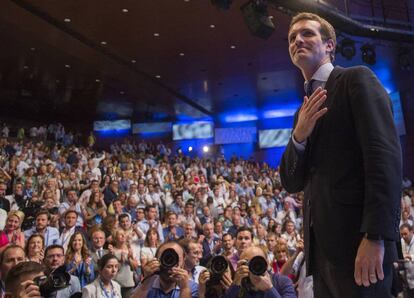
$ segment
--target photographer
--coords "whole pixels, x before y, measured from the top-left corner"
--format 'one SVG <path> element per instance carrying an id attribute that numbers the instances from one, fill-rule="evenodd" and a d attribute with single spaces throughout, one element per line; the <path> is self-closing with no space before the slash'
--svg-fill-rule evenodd
<path id="1" fill-rule="evenodd" d="M 39 286 L 33 281 L 39 277 L 45 276 L 45 270 L 44 266 L 36 262 L 28 261 L 26 262 L 22 262 L 18 264 L 10 270 L 8 274 L 5 283 L 6 298 L 8 294 L 9 295 L 14 298 L 40 298 L 42 297 Z"/>
<path id="2" fill-rule="evenodd" d="M 139 287 L 136 289 L 131 297 L 136 298 L 146 297 L 149 298 L 159 298 L 163 297 L 176 298 L 183 298 L 198 297 L 198 287 L 196 283 L 190 280 L 187 272 L 184 268 L 184 259 L 185 257 L 184 250 L 176 241 L 164 242 L 158 249 L 155 258 L 151 260 L 143 267 L 144 279 Z"/>
<path id="3" fill-rule="evenodd" d="M 412 226 L 406 224 L 402 224 L 400 228 L 400 233 L 402 237 L 401 242 L 402 246 L 402 250 L 404 258 L 403 268 L 405 277 L 407 284 L 406 293 L 408 298 L 414 297 L 414 243 L 413 230 Z"/>
<path id="4" fill-rule="evenodd" d="M 50 273 L 65 264 L 65 257 L 64 250 L 63 246 L 59 245 L 52 245 L 46 248 L 45 253 L 44 263 L 46 267 L 46 271 Z M 74 276 L 75 275 L 70 275 L 70 286 L 63 289 L 57 291 L 53 297 L 58 298 L 68 298 L 72 295 L 81 291 L 80 283 L 78 277 Z"/>
<path id="5" fill-rule="evenodd" d="M 267 256 L 261 248 L 253 246 L 245 249 L 241 255 L 238 264 L 231 287 L 227 290 L 225 297 L 243 297 L 247 298 L 254 297 L 281 298 L 290 298 L 297 297 L 292 282 L 288 277 L 277 274 L 270 275 L 266 270 L 268 266 Z M 258 256 L 263 257 L 263 266 L 249 266 L 252 265 L 249 261 Z M 252 269 L 258 269 L 258 267 L 263 267 L 264 271 L 263 275 L 257 275 L 252 273 Z"/>
<path id="6" fill-rule="evenodd" d="M 204 297 L 214 298 L 223 297 L 225 292 L 228 290 L 232 283 L 232 282 L 230 265 L 226 259 L 227 264 L 227 268 L 221 267 L 218 271 L 217 268 L 211 268 L 214 267 L 218 267 L 212 264 L 216 260 L 213 258 L 209 264 L 209 269 L 202 271 L 199 277 L 198 284 L 199 282 L 199 298 L 206 298 Z M 217 256 L 220 258 L 221 256 Z"/>

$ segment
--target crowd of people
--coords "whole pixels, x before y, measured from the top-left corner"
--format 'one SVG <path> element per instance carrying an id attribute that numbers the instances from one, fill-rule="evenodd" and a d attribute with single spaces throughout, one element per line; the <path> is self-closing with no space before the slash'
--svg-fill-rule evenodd
<path id="1" fill-rule="evenodd" d="M 66 146 L 61 143 L 46 144 L 42 141 L 21 140 L 2 138 L 0 142 L 1 157 L 0 184 L 0 239 L 2 296 L 7 292 L 29 294 L 40 290 L 37 285 L 24 287 L 25 283 L 16 283 L 15 278 L 32 274 L 45 275 L 62 266 L 71 276 L 70 286 L 57 291 L 56 297 L 67 297 L 82 292 L 84 297 L 161 297 L 168 292 L 174 297 L 236 297 L 240 291 L 262 291 L 273 297 L 312 297 L 312 278 L 306 276 L 303 264 L 302 207 L 303 193 L 289 194 L 282 188 L 278 170 L 263 163 L 235 158 L 227 162 L 223 157 L 191 158 L 180 153 L 174 156 L 166 145 L 141 142 L 133 143 L 113 144 L 108 151 L 98 151 L 88 146 Z M 414 207 L 413 189 L 404 192 L 402 225 L 411 227 Z M 249 260 L 259 255 L 266 261 L 266 273 L 257 277 L 249 271 Z M 178 254 L 178 265 L 170 269 L 162 264 L 162 253 L 170 248 Z M 228 265 L 218 280 L 211 268 L 215 256 L 224 256 Z M 249 288 L 245 281 L 249 275 L 252 284 Z M 190 296 L 180 296 L 184 290 Z M 26 266 L 17 266 L 22 261 Z"/>

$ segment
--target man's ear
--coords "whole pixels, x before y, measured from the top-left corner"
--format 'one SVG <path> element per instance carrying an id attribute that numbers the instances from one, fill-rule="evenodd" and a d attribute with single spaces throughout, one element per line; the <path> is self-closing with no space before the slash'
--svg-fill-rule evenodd
<path id="1" fill-rule="evenodd" d="M 335 48 L 335 44 L 333 40 L 334 39 L 328 39 L 327 41 L 326 39 L 327 49 L 327 53 L 331 54 L 334 53 Z"/>

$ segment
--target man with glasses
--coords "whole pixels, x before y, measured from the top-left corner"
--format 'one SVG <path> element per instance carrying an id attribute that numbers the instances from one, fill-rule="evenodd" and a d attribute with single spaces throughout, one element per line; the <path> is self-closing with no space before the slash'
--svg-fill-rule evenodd
<path id="1" fill-rule="evenodd" d="M 64 248 L 60 245 L 52 245 L 46 248 L 45 253 L 44 263 L 46 267 L 46 272 L 49 273 L 64 265 L 65 261 Z M 71 275 L 70 286 L 56 292 L 49 296 L 51 298 L 70 298 L 73 294 L 81 292 L 80 283 L 78 277 Z"/>

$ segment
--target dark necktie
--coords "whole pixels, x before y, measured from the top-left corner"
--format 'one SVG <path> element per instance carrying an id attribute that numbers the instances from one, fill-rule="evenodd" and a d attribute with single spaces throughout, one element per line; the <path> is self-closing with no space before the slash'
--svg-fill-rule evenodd
<path id="1" fill-rule="evenodd" d="M 312 79 L 307 83 L 305 92 L 307 97 L 309 98 L 312 94 L 313 92 L 313 84 L 315 80 L 313 79 Z"/>

